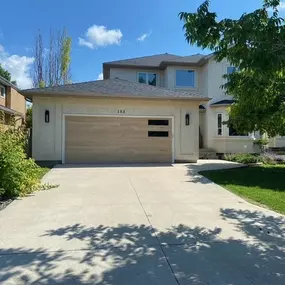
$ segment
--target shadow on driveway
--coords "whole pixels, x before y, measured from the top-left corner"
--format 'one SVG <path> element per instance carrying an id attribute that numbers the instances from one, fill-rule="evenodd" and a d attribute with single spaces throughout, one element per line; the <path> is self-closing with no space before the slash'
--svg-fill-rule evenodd
<path id="1" fill-rule="evenodd" d="M 143 225 L 139 226 L 127 224 L 114 227 L 99 226 L 95 227 L 87 227 L 81 224 L 76 224 L 47 231 L 44 235 L 63 238 L 67 241 L 74 240 L 87 242 L 88 247 L 77 251 L 63 251 L 50 252 L 44 249 L 12 248 L 5 250 L 0 250 L 0 283 L 19 284 L 95 284 L 106 285 L 113 284 L 120 285 L 184 284 L 231 284 L 235 285 L 254 284 L 285 284 L 284 228 L 284 218 L 269 217 L 257 212 L 228 209 L 221 209 L 220 213 L 222 217 L 230 222 L 237 223 L 239 230 L 244 232 L 255 241 L 253 242 L 234 239 L 220 239 L 218 235 L 222 231 L 218 227 L 212 230 L 200 227 L 191 228 L 184 225 L 170 228 L 164 232 L 156 233 L 156 229 Z M 148 244 L 150 234 L 154 235 L 158 243 Z M 162 244 L 162 240 L 171 240 L 171 244 Z M 9 282 L 16 279 L 15 283 Z"/>

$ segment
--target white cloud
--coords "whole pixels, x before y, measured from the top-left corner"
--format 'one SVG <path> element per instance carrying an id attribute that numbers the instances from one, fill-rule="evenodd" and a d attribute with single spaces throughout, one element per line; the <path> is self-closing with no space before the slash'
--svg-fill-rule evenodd
<path id="1" fill-rule="evenodd" d="M 4 52 L 4 48 L 0 43 L 0 53 L 3 52 Z"/>
<path id="2" fill-rule="evenodd" d="M 16 80 L 17 82 L 18 87 L 24 89 L 33 87 L 32 86 L 32 79 L 30 75 L 30 71 L 32 63 L 33 63 L 34 59 L 33 57 L 29 57 L 16 55 L 11 55 L 5 51 L 3 46 L 1 46 L 0 53 L 0 62 L 3 68 L 7 70 L 11 73 L 12 80 Z"/>
<path id="3" fill-rule="evenodd" d="M 109 30 L 104 26 L 100 26 L 94 25 L 90 27 L 89 27 L 86 32 L 85 34 L 85 38 L 83 38 L 79 37 L 78 43 L 82 46 L 86 46 L 89 48 L 93 49 L 97 47 L 101 47 L 109 45 L 119 45 L 123 36 L 122 32 L 118 29 Z"/>
<path id="4" fill-rule="evenodd" d="M 278 9 L 280 12 L 281 10 L 285 10 L 285 2 L 280 2 L 280 6 L 279 4 Z"/>
<path id="5" fill-rule="evenodd" d="M 103 80 L 103 73 L 100 73 L 97 78 L 97 80 Z"/>
<path id="6" fill-rule="evenodd" d="M 142 34 L 139 38 L 138 36 L 137 41 L 139 42 L 143 42 L 144 41 L 149 37 L 150 37 L 152 32 L 150 31 L 147 33 Z"/>

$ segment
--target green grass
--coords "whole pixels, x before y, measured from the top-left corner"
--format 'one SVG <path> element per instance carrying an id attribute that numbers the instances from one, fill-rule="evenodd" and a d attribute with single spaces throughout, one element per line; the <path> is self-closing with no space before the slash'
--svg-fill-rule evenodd
<path id="1" fill-rule="evenodd" d="M 265 166 L 259 166 L 226 170 L 210 171 L 203 171 L 201 174 L 211 180 L 238 195 L 250 201 L 255 202 L 278 212 L 285 214 L 285 165 L 267 165 Z"/>

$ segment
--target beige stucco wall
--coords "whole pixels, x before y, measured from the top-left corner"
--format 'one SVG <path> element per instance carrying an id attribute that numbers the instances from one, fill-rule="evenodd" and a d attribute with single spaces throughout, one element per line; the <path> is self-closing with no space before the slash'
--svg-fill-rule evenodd
<path id="1" fill-rule="evenodd" d="M 111 68 L 110 71 L 110 78 L 118 78 L 129 81 L 136 82 L 138 81 L 138 73 L 141 72 L 145 72 L 156 73 L 157 75 L 157 86 L 162 87 L 164 87 L 164 72 L 159 70 L 151 69 L 141 69 L 115 68 Z"/>
<path id="2" fill-rule="evenodd" d="M 117 110 L 125 110 L 125 116 L 172 116 L 174 119 L 174 156 L 175 160 L 188 161 L 195 161 L 198 159 L 199 147 L 199 108 L 198 110 L 199 102 L 186 101 L 154 100 L 124 99 L 86 98 L 74 98 L 76 97 L 63 98 L 35 97 L 33 101 L 33 157 L 37 160 L 62 160 L 63 144 L 62 135 L 64 131 L 64 127 L 63 114 L 70 114 L 99 115 L 111 115 L 109 116 L 120 115 Z M 45 123 L 44 118 L 45 109 L 50 111 L 50 123 Z M 190 113 L 190 126 L 185 126 L 185 114 Z"/>
<path id="3" fill-rule="evenodd" d="M 223 121 L 227 121 L 229 117 L 228 114 L 228 107 L 224 106 L 222 107 L 214 107 L 208 108 L 205 114 L 206 119 L 206 123 L 207 129 L 205 139 L 204 137 L 205 146 L 211 148 L 215 149 L 219 153 L 255 153 L 259 151 L 259 149 L 253 145 L 254 139 L 251 135 L 247 136 L 229 136 L 229 129 L 226 124 L 222 126 L 222 130 L 223 134 L 222 136 L 218 136 L 217 131 L 217 116 L 220 112 L 223 116 Z"/>
<path id="4" fill-rule="evenodd" d="M 178 90 L 199 92 L 200 94 L 204 94 L 204 89 L 205 85 L 203 85 L 204 81 L 204 75 L 202 71 L 202 68 L 198 67 L 182 66 L 168 66 L 165 70 L 165 88 L 168 88 L 174 90 Z M 176 70 L 194 70 L 196 71 L 196 75 L 195 79 L 196 81 L 195 88 L 190 88 L 184 87 L 186 88 L 180 87 L 176 87 Z"/>
<path id="5" fill-rule="evenodd" d="M 277 148 L 283 147 L 281 148 L 285 147 L 285 137 L 277 136 L 278 137 L 270 138 L 269 141 L 269 147 L 279 147 Z"/>

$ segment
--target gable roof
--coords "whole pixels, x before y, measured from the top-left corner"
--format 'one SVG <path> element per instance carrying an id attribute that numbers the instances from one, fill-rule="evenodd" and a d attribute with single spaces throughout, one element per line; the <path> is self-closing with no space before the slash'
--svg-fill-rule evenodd
<path id="1" fill-rule="evenodd" d="M 115 78 L 116 79 L 112 79 L 84 82 L 52 87 L 23 90 L 21 93 L 25 96 L 30 99 L 35 96 L 43 95 L 56 96 L 73 96 L 82 97 L 86 96 L 91 97 L 124 98 L 138 98 L 142 99 L 146 98 L 155 99 L 180 99 L 209 101 L 209 98 L 203 96 L 196 92 L 176 91 L 160 87 L 151 86 L 146 84 L 139 83 Z"/>

